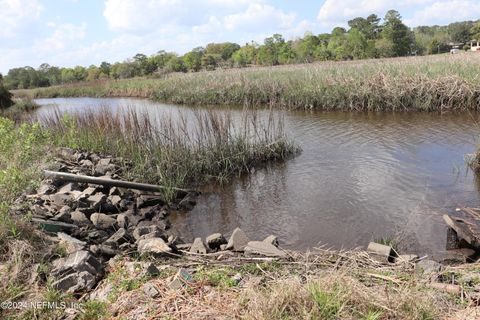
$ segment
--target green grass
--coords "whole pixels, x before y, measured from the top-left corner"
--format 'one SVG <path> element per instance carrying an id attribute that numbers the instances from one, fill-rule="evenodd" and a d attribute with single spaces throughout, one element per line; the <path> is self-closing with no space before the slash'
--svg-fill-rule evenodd
<path id="1" fill-rule="evenodd" d="M 159 79 L 139 78 L 124 80 L 89 83 L 16 91 L 17 96 L 44 97 L 72 97 L 76 96 L 109 97 L 121 96 L 150 98 L 156 100 L 173 103 L 192 105 L 267 105 L 290 108 L 334 110 L 389 110 L 393 111 L 416 110 L 451 110 L 477 109 L 480 101 L 480 55 L 473 53 L 464 54 L 367 60 L 344 62 L 321 62 L 312 64 L 220 70 L 207 72 L 172 74 Z"/>

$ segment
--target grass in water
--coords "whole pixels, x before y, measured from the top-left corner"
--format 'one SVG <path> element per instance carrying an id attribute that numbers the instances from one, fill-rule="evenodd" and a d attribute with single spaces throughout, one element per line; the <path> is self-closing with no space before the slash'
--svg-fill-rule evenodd
<path id="1" fill-rule="evenodd" d="M 480 66 L 480 54 L 463 54 L 366 60 L 342 62 L 320 62 L 311 64 L 209 71 L 183 74 L 171 74 L 159 79 L 138 78 L 123 80 L 86 83 L 29 90 L 18 90 L 14 93 L 18 96 L 43 97 L 74 96 L 109 97 L 121 96 L 150 98 L 166 102 L 193 105 L 266 105 L 296 109 L 399 111 L 413 110 L 420 111 L 477 109 L 480 104 L 480 79 L 477 71 Z"/>

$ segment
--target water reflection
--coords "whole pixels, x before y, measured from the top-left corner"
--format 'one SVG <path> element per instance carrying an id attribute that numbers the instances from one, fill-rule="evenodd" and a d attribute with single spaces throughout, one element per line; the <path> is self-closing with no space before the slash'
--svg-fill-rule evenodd
<path id="1" fill-rule="evenodd" d="M 303 152 L 297 157 L 282 164 L 274 164 L 238 178 L 225 186 L 208 186 L 194 210 L 188 213 L 176 213 L 172 215 L 173 224 L 184 237 L 204 236 L 214 232 L 228 233 L 240 225 L 252 238 L 259 239 L 270 234 L 277 234 L 284 246 L 303 249 L 324 243 L 337 248 L 349 248 L 364 245 L 372 239 L 395 234 L 402 237 L 404 246 L 409 247 L 409 252 L 434 253 L 444 250 L 446 228 L 441 218 L 442 214 L 459 206 L 478 206 L 480 180 L 465 168 L 464 155 L 473 152 L 479 131 L 478 114 L 358 113 L 324 112 L 284 112 L 285 131 L 301 145 Z M 112 108 L 120 112 L 129 106 L 159 117 L 180 109 L 188 113 L 194 109 L 132 99 L 45 99 L 38 102 L 44 105 L 55 103 L 61 111 L 80 112 L 86 108 Z M 38 111 L 45 115 L 52 110 L 53 106 L 45 106 Z M 240 117 L 240 112 L 235 112 L 234 117 Z"/>

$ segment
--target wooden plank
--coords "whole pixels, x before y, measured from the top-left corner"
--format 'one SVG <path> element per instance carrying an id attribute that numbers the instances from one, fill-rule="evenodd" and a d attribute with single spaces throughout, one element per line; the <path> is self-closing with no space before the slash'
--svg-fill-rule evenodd
<path id="1" fill-rule="evenodd" d="M 44 170 L 44 175 L 48 178 L 54 179 L 67 182 L 74 182 L 87 183 L 106 186 L 115 187 L 120 187 L 130 189 L 140 190 L 145 191 L 150 191 L 157 192 L 163 189 L 166 189 L 167 187 L 155 185 L 140 183 L 130 182 L 121 180 L 109 179 L 67 173 Z M 190 190 L 172 187 L 172 190 L 186 194 L 193 191 Z"/>
<path id="2" fill-rule="evenodd" d="M 473 247 L 476 249 L 480 249 L 480 230 L 479 221 L 468 215 L 461 216 L 456 216 L 444 214 L 443 218 L 447 225 L 455 231 L 460 239 L 463 239 Z"/>

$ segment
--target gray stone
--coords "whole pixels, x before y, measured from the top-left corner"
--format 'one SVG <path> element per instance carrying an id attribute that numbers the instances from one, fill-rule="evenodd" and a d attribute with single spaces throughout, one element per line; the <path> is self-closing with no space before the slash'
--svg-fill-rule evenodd
<path id="1" fill-rule="evenodd" d="M 122 199 L 121 197 L 117 195 L 112 195 L 114 196 L 109 196 L 108 198 L 113 206 L 118 207 L 120 206 L 120 203 Z"/>
<path id="2" fill-rule="evenodd" d="M 142 208 L 160 205 L 163 205 L 164 203 L 163 199 L 158 195 L 139 195 L 141 196 L 137 197 L 136 202 L 137 208 Z"/>
<path id="3" fill-rule="evenodd" d="M 87 200 L 87 201 L 91 206 L 93 208 L 96 210 L 99 210 L 106 202 L 107 196 L 101 193 L 97 193 L 93 195 L 88 197 Z"/>
<path id="4" fill-rule="evenodd" d="M 116 256 L 118 252 L 116 243 L 107 243 L 105 244 L 100 244 L 96 245 L 96 244 L 90 246 L 89 248 L 91 252 L 98 256 L 104 256 L 108 258 L 110 258 Z"/>
<path id="5" fill-rule="evenodd" d="M 56 192 L 56 188 L 54 185 L 50 184 L 43 184 L 38 188 L 37 193 L 37 194 L 42 195 L 48 195 L 52 194 Z"/>
<path id="6" fill-rule="evenodd" d="M 71 208 L 68 206 L 63 206 L 55 216 L 53 219 L 53 220 L 60 221 L 68 223 L 73 223 L 73 221 L 71 218 Z"/>
<path id="7" fill-rule="evenodd" d="M 116 219 L 105 214 L 99 213 L 95 213 L 91 215 L 90 219 L 95 227 L 99 228 L 100 229 L 111 229 L 115 227 L 116 225 Z"/>
<path id="8" fill-rule="evenodd" d="M 67 194 L 72 192 L 73 191 L 79 190 L 78 184 L 73 182 L 71 182 L 62 186 L 57 192 L 57 193 L 62 194 Z"/>
<path id="9" fill-rule="evenodd" d="M 104 282 L 104 285 L 100 288 L 95 290 L 90 296 L 89 300 L 94 300 L 102 302 L 107 302 L 110 295 L 113 292 L 114 288 L 113 284 Z"/>
<path id="10" fill-rule="evenodd" d="M 120 228 L 112 235 L 106 240 L 106 243 L 114 243 L 118 246 L 124 243 L 129 241 L 129 237 L 125 228 Z"/>
<path id="11" fill-rule="evenodd" d="M 65 248 L 67 253 L 69 254 L 85 249 L 87 243 L 62 232 L 59 232 L 57 235 L 60 241 L 59 243 Z"/>
<path id="12" fill-rule="evenodd" d="M 151 298 L 154 298 L 160 295 L 159 291 L 155 286 L 155 285 L 150 282 L 147 282 L 143 287 L 143 292 L 148 296 Z"/>
<path id="13" fill-rule="evenodd" d="M 179 250 L 186 251 L 190 250 L 190 249 L 192 245 L 191 243 L 186 243 L 188 244 L 175 244 L 176 248 Z"/>
<path id="14" fill-rule="evenodd" d="M 201 238 L 195 238 L 195 239 L 189 251 L 192 253 L 205 254 L 209 251 L 207 249 Z"/>
<path id="15" fill-rule="evenodd" d="M 419 273 L 429 274 L 438 272 L 442 269 L 442 265 L 439 263 L 432 260 L 420 260 L 422 261 L 418 261 L 415 265 L 415 271 Z"/>
<path id="16" fill-rule="evenodd" d="M 147 226 L 137 226 L 133 232 L 132 235 L 136 241 L 140 240 L 142 236 L 150 234 L 154 234 L 156 238 L 157 237 L 164 237 L 164 233 L 158 226 L 154 225 L 149 225 Z"/>
<path id="17" fill-rule="evenodd" d="M 276 247 L 273 244 L 262 241 L 250 241 L 244 249 L 245 253 L 263 255 L 261 256 L 274 257 L 285 257 L 287 256 L 285 252 L 280 250 Z"/>
<path id="18" fill-rule="evenodd" d="M 221 246 L 220 244 L 219 250 L 222 251 L 227 250 L 227 244 L 222 244 Z"/>
<path id="19" fill-rule="evenodd" d="M 52 203 L 53 202 L 57 207 L 70 206 L 71 206 L 73 200 L 71 196 L 67 194 L 61 194 L 57 193 L 51 196 Z"/>
<path id="20" fill-rule="evenodd" d="M 143 239 L 139 241 L 138 240 L 138 245 L 137 247 L 140 254 L 152 254 L 155 256 L 160 256 L 168 254 L 172 252 L 172 250 L 165 241 L 161 238 L 151 238 L 149 239 Z"/>
<path id="21" fill-rule="evenodd" d="M 223 235 L 220 233 L 216 233 L 211 235 L 210 235 L 206 238 L 206 242 L 209 248 L 213 250 L 215 250 L 219 249 L 222 244 L 227 244 L 227 242 Z"/>
<path id="22" fill-rule="evenodd" d="M 244 251 L 245 248 L 249 241 L 250 241 L 248 237 L 240 228 L 236 228 L 233 232 L 228 242 L 226 249 L 230 249 L 234 251 Z"/>
<path id="23" fill-rule="evenodd" d="M 90 225 L 91 223 L 91 222 L 86 216 L 83 212 L 77 210 L 70 213 L 70 217 L 72 221 L 75 225 L 81 226 Z"/>
<path id="24" fill-rule="evenodd" d="M 129 225 L 129 219 L 127 215 L 125 214 L 118 214 L 117 217 L 117 225 L 121 228 L 127 228 Z"/>
<path id="25" fill-rule="evenodd" d="M 263 242 L 265 242 L 273 245 L 277 247 L 279 246 L 278 238 L 274 235 L 270 235 L 264 239 Z"/>
<path id="26" fill-rule="evenodd" d="M 55 267 L 50 274 L 56 279 L 53 283 L 53 287 L 64 292 L 70 293 L 74 293 L 82 291 L 91 290 L 103 274 L 103 267 L 97 259 L 92 254 L 87 251 L 81 250 L 83 251 L 77 251 L 69 255 L 68 257 L 55 261 Z"/>
<path id="27" fill-rule="evenodd" d="M 108 174 L 109 173 L 114 173 L 116 170 L 116 166 L 113 164 L 103 164 L 102 161 L 103 159 L 99 161 L 99 163 L 95 166 L 94 175 L 97 176 L 104 176 Z"/>
<path id="28" fill-rule="evenodd" d="M 89 187 L 84 190 L 83 190 L 82 194 L 86 197 L 90 197 L 91 196 L 97 192 L 97 187 Z"/>

